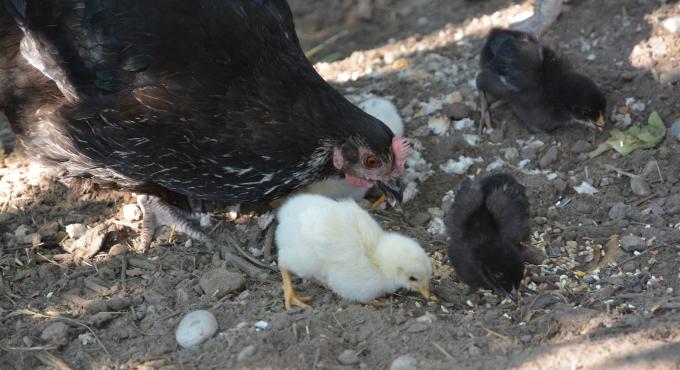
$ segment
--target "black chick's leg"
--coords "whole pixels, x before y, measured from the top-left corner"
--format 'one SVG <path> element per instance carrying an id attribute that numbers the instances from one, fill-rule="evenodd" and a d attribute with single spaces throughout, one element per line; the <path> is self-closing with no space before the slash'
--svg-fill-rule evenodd
<path id="1" fill-rule="evenodd" d="M 487 126 L 487 129 L 492 129 L 491 107 L 487 96 L 486 92 L 482 91 L 480 95 L 480 110 L 481 114 L 479 128 L 479 134 L 482 134 L 483 126 Z"/>
<path id="2" fill-rule="evenodd" d="M 148 195 L 137 195 L 137 202 L 141 209 L 143 215 L 142 228 L 137 248 L 145 251 L 149 247 L 153 239 L 156 229 L 160 226 L 174 226 L 176 230 L 185 234 L 190 238 L 201 241 L 205 243 L 212 243 L 212 240 L 206 234 L 190 224 L 187 219 L 190 218 L 196 218 L 191 213 L 180 210 L 167 204 L 157 197 Z"/>

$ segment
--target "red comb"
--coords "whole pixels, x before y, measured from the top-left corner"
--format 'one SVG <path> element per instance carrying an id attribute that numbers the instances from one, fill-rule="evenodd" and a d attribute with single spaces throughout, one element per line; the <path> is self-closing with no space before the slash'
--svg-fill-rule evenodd
<path id="1" fill-rule="evenodd" d="M 393 153 L 395 161 L 395 174 L 400 176 L 403 175 L 406 158 L 409 152 L 409 145 L 407 141 L 401 137 L 395 136 L 392 141 L 392 145 L 391 146 Z"/>

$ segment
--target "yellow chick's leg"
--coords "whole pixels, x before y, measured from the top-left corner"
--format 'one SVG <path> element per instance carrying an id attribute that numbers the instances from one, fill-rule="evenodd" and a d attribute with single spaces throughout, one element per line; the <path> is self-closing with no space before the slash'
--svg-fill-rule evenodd
<path id="1" fill-rule="evenodd" d="M 297 306 L 304 309 L 311 308 L 305 303 L 313 298 L 308 296 L 304 297 L 298 297 L 293 289 L 292 284 L 292 280 L 290 274 L 287 270 L 280 268 L 281 275 L 282 275 L 284 295 L 285 306 L 287 310 L 292 309 L 293 305 Z"/>
<path id="2" fill-rule="evenodd" d="M 384 302 L 378 300 L 378 299 L 374 299 L 365 303 L 368 306 L 370 306 L 377 309 L 384 308 L 385 304 Z"/>
<path id="3" fill-rule="evenodd" d="M 380 209 L 380 208 L 386 201 L 386 199 L 384 195 L 382 195 L 373 203 L 372 204 L 370 208 L 373 210 Z"/>

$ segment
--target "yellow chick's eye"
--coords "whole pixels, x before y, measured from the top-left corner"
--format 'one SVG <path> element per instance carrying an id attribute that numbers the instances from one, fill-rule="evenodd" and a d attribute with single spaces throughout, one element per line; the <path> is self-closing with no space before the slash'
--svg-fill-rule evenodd
<path id="1" fill-rule="evenodd" d="M 364 162 L 366 167 L 371 168 L 376 168 L 380 166 L 381 165 L 381 161 L 377 157 L 370 155 L 366 157 Z"/>
<path id="2" fill-rule="evenodd" d="M 418 280 L 416 277 L 412 276 L 410 276 L 409 278 L 409 282 L 410 281 L 414 282 Z"/>

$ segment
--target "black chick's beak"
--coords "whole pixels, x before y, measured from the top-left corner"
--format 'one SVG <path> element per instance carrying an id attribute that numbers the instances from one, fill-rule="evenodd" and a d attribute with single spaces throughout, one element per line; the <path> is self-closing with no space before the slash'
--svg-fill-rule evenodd
<path id="1" fill-rule="evenodd" d="M 513 289 L 510 291 L 502 287 L 499 287 L 499 290 L 513 301 L 514 303 L 519 304 L 520 302 L 521 296 L 520 296 L 518 288 L 513 286 Z"/>
<path id="2" fill-rule="evenodd" d="M 380 180 L 376 182 L 379 188 L 384 195 L 387 202 L 390 207 L 395 207 L 401 204 L 403 200 L 403 190 L 396 179 L 389 182 Z"/>

